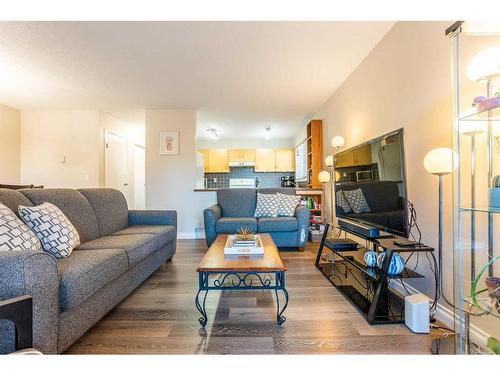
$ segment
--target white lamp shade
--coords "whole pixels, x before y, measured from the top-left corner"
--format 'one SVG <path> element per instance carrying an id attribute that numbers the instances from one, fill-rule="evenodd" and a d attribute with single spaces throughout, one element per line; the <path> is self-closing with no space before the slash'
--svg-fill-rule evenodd
<path id="1" fill-rule="evenodd" d="M 424 163 L 424 166 L 428 173 L 436 175 L 443 175 L 450 174 L 453 169 L 453 153 L 452 149 L 444 147 L 436 148 L 430 151 L 425 155 L 423 163 Z"/>
<path id="2" fill-rule="evenodd" d="M 468 78 L 475 82 L 487 80 L 499 74 L 500 74 L 500 47 L 495 47 L 493 48 L 489 48 L 481 52 L 474 57 L 469 64 L 467 68 L 467 74 Z"/>
<path id="3" fill-rule="evenodd" d="M 345 143 L 345 141 L 343 137 L 341 136 L 334 136 L 332 139 L 331 143 L 333 147 L 337 149 L 343 147 Z"/>
<path id="4" fill-rule="evenodd" d="M 334 164 L 334 159 L 333 155 L 328 155 L 325 159 L 325 165 L 328 167 L 332 167 Z"/>
<path id="5" fill-rule="evenodd" d="M 326 171 L 322 171 L 318 174 L 318 178 L 321 183 L 328 183 L 330 180 L 331 179 L 330 172 Z"/>

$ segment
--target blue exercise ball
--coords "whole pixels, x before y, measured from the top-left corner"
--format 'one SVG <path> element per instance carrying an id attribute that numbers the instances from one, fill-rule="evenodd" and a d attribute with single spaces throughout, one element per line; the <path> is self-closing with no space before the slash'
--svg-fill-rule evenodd
<path id="1" fill-rule="evenodd" d="M 388 275 L 397 275 L 401 273 L 404 269 L 405 265 L 403 259 L 399 254 L 395 253 L 392 256 L 391 262 L 388 271 Z M 382 269 L 383 262 L 385 257 L 385 252 L 378 254 L 377 261 L 377 268 Z"/>

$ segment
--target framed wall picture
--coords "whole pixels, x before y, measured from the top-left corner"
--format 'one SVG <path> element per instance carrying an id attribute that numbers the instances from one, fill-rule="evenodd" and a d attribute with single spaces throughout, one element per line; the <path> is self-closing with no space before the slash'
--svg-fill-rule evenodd
<path id="1" fill-rule="evenodd" d="M 173 131 L 171 132 L 160 132 L 160 155 L 179 155 L 179 132 Z"/>

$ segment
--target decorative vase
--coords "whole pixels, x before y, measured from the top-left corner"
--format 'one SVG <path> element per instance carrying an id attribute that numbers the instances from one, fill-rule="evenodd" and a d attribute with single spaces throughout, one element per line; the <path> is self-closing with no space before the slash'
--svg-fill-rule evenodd
<path id="1" fill-rule="evenodd" d="M 364 255 L 364 261 L 368 267 L 376 267 L 377 265 L 377 252 L 373 251 L 367 251 Z"/>
<path id="2" fill-rule="evenodd" d="M 405 264 L 403 259 L 399 254 L 395 253 L 392 256 L 391 262 L 388 269 L 388 275 L 397 275 L 401 273 L 404 269 Z M 382 269 L 383 262 L 385 257 L 385 252 L 378 254 L 377 261 L 377 268 Z"/>
<path id="3" fill-rule="evenodd" d="M 489 206 L 493 208 L 500 208 L 500 175 L 498 175 L 493 178 L 491 188 L 489 188 Z"/>
<path id="4" fill-rule="evenodd" d="M 498 277 L 487 277 L 485 280 L 486 285 L 488 289 L 488 293 L 490 300 L 490 304 L 492 308 L 493 309 L 500 313 L 500 278 Z"/>

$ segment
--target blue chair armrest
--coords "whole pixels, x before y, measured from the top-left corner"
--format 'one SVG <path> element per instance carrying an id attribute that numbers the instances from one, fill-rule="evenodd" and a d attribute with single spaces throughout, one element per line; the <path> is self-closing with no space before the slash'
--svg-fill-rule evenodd
<path id="1" fill-rule="evenodd" d="M 301 247 L 305 246 L 308 238 L 308 234 L 310 219 L 310 210 L 304 206 L 300 205 L 296 207 L 294 215 L 297 219 L 298 223 L 298 232 L 297 247 Z"/>
<path id="2" fill-rule="evenodd" d="M 177 228 L 177 212 L 173 210 L 129 210 L 128 214 L 129 224 L 130 225 L 171 225 Z"/>
<path id="3" fill-rule="evenodd" d="M 216 222 L 220 219 L 222 215 L 221 208 L 218 204 L 216 204 L 204 210 L 204 220 L 205 234 L 208 247 L 214 242 L 217 236 L 216 229 Z"/>

